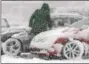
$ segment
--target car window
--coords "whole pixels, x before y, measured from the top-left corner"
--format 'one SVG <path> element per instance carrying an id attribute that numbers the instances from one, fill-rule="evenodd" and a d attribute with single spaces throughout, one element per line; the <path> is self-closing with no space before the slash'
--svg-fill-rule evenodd
<path id="1" fill-rule="evenodd" d="M 7 20 L 8 19 L 2 18 L 1 22 L 1 26 L 2 28 L 7 27 L 9 27 L 9 24 Z"/>
<path id="2" fill-rule="evenodd" d="M 87 29 L 89 26 L 89 25 L 84 25 L 80 28 L 83 29 Z"/>
<path id="3" fill-rule="evenodd" d="M 74 23 L 68 27 L 73 27 L 80 28 L 81 29 L 84 25 L 84 27 L 89 26 L 89 19 L 87 18 L 88 19 L 84 19 Z"/>

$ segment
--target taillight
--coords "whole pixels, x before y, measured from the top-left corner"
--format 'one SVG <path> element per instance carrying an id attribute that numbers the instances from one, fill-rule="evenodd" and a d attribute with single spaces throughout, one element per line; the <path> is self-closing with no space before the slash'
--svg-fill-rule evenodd
<path id="1" fill-rule="evenodd" d="M 81 42 L 85 42 L 85 43 L 89 44 L 89 39 L 81 38 L 80 39 Z"/>

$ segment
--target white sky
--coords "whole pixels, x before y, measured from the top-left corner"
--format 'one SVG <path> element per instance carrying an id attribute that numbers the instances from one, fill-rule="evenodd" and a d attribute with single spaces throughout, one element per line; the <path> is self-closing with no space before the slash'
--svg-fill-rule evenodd
<path id="1" fill-rule="evenodd" d="M 48 3 L 51 8 L 60 7 L 66 7 L 64 8 L 73 7 L 81 7 L 79 8 L 84 7 L 86 7 L 86 9 L 89 5 L 89 1 L 2 1 L 2 16 L 7 18 L 9 22 L 10 23 L 14 23 L 19 22 L 19 24 L 22 24 L 20 25 L 25 24 L 27 25 L 28 23 L 28 21 L 31 15 L 34 11 L 35 10 L 38 8 L 40 8 L 43 2 L 44 4 L 44 2 Z"/>

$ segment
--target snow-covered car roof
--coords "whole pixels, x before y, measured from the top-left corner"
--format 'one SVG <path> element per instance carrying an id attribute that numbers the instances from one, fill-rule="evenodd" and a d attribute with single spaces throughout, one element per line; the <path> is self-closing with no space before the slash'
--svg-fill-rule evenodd
<path id="1" fill-rule="evenodd" d="M 85 18 L 87 19 L 84 19 L 74 23 L 68 27 L 73 27 L 80 28 L 89 27 L 89 18 Z"/>
<path id="2" fill-rule="evenodd" d="M 62 15 L 73 16 L 82 16 L 77 13 L 57 13 L 57 12 L 54 14 L 58 15 Z"/>
<path id="3" fill-rule="evenodd" d="M 10 26 L 6 18 L 2 18 L 1 21 L 1 28 L 8 27 Z"/>
<path id="4" fill-rule="evenodd" d="M 50 14 L 52 18 L 54 18 L 65 17 L 63 18 L 67 17 L 80 18 L 84 17 L 83 16 L 77 13 L 70 13 L 68 12 L 62 13 L 55 12 Z"/>
<path id="5" fill-rule="evenodd" d="M 1 30 L 2 34 L 10 32 L 10 33 L 13 32 L 25 31 L 25 29 L 28 33 L 29 32 L 31 31 L 31 27 L 27 26 L 20 25 L 14 24 L 14 23 L 10 25 L 7 20 L 6 18 L 2 18 L 1 25 L 2 32 Z"/>

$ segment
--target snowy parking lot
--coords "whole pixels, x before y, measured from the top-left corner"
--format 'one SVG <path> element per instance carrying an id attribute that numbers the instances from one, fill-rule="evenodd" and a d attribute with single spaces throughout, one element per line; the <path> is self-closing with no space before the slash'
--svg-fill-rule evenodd
<path id="1" fill-rule="evenodd" d="M 2 44 L 2 50 L 4 54 L 5 55 L 1 55 L 1 63 L 89 63 L 89 17 L 88 19 L 89 15 L 89 2 L 85 1 L 86 2 L 72 1 L 74 2 L 66 1 L 60 2 L 56 1 L 48 2 L 50 1 L 45 1 L 46 4 L 47 2 L 50 6 L 50 15 L 52 23 L 52 29 L 48 28 L 48 31 L 44 32 L 43 32 L 39 34 L 33 38 L 34 35 L 32 34 L 30 34 L 32 27 L 28 28 L 29 20 L 32 14 L 36 9 L 40 9 L 41 6 L 44 1 L 36 1 L 32 2 L 28 1 L 10 2 L 4 1 L 6 2 L 2 2 L 2 18 L 5 22 L 6 23 L 2 23 L 2 27 L 5 27 L 3 28 L 2 29 L 2 37 L 1 41 L 5 44 Z M 52 57 L 53 58 L 48 59 L 47 57 L 48 56 Z M 40 54 L 38 55 L 36 55 L 34 54 L 36 51 L 36 54 Z M 9 33 L 11 35 L 8 37 Z M 45 24 L 44 22 L 41 24 Z M 43 54 L 43 56 L 40 56 L 40 55 L 42 55 Z M 32 53 L 33 51 L 33 54 L 30 54 Z M 48 55 L 46 56 L 44 56 L 44 55 Z M 39 24 L 41 25 L 40 22 Z M 43 19 L 42 21 L 44 21 Z M 27 54 L 26 52 L 27 50 Z M 72 28 L 73 27 L 75 28 Z M 16 39 L 13 39 L 14 38 Z M 12 56 L 13 55 L 15 56 Z M 71 60 L 68 60 L 69 59 Z"/>
<path id="2" fill-rule="evenodd" d="M 58 59 L 54 60 L 56 59 L 51 60 L 47 60 L 41 59 L 36 56 L 34 56 L 29 53 L 22 53 L 21 56 L 16 57 L 6 56 L 8 55 L 3 55 L 1 56 L 2 60 L 1 58 L 1 63 L 89 63 L 89 59 L 83 59 L 69 60 L 60 60 Z"/>

